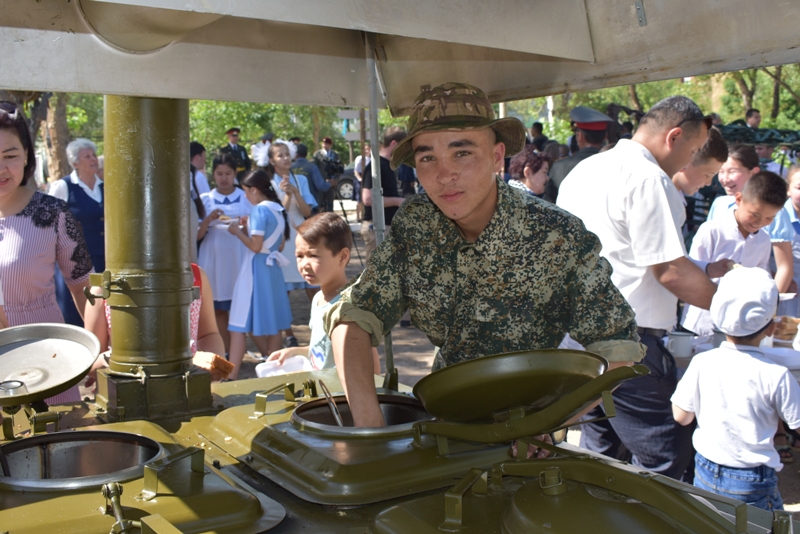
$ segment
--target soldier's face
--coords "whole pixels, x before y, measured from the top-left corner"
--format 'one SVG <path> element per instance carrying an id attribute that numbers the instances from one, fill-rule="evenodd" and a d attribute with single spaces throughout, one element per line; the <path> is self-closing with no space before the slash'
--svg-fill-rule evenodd
<path id="1" fill-rule="evenodd" d="M 478 130 L 429 132 L 416 136 L 412 141 L 418 179 L 431 200 L 450 218 L 463 228 L 488 223 L 495 209 L 497 200 L 494 176 L 496 169 L 501 168 L 506 146 L 496 142 L 494 132 L 488 128 Z"/>

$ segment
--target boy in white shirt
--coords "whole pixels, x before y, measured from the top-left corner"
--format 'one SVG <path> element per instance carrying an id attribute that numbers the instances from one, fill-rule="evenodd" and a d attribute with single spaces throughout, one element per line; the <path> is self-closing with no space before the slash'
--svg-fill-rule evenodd
<path id="1" fill-rule="evenodd" d="M 758 346 L 763 338 L 773 334 L 775 327 L 773 320 L 778 305 L 778 289 L 766 270 L 755 268 L 739 268 L 731 271 L 721 279 L 710 309 L 712 320 L 727 336 L 727 341 L 718 348 L 695 356 L 672 396 L 673 416 L 680 425 L 689 425 L 696 416 L 698 425 L 693 435 L 693 444 L 696 450 L 694 486 L 768 510 L 783 509 L 783 503 L 778 489 L 776 472 L 783 467 L 771 440 L 781 418 L 793 429 L 800 427 L 800 386 L 787 369 L 768 360 Z"/>
<path id="2" fill-rule="evenodd" d="M 777 175 L 768 171 L 760 171 L 747 181 L 742 191 L 734 194 L 736 205 L 734 209 L 725 211 L 715 218 L 704 223 L 700 226 L 693 240 L 689 258 L 698 263 L 713 262 L 726 259 L 746 267 L 757 267 L 768 271 L 772 246 L 770 237 L 765 228 L 771 223 L 786 201 L 786 182 Z M 681 323 L 683 327 L 699 335 L 712 335 L 714 328 L 709 311 L 688 305 L 685 306 Z"/>
<path id="3" fill-rule="evenodd" d="M 320 286 L 320 291 L 316 293 L 311 303 L 311 310 L 309 324 L 311 331 L 309 346 L 284 348 L 269 355 L 268 361 L 277 361 L 282 364 L 289 356 L 306 356 L 315 370 L 335 367 L 331 341 L 323 327 L 322 317 L 327 309 L 339 300 L 341 290 L 347 285 L 348 279 L 345 271 L 349 261 L 352 244 L 352 231 L 344 219 L 332 212 L 326 212 L 313 216 L 305 221 L 297 228 L 296 245 L 296 258 L 299 272 L 309 284 Z M 380 375 L 380 365 L 377 349 L 373 348 L 373 354 L 375 373 Z"/>

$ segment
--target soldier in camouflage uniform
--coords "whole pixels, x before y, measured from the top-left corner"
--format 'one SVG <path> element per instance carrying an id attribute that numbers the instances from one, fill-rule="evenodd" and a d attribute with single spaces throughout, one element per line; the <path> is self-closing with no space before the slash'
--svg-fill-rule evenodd
<path id="1" fill-rule="evenodd" d="M 409 198 L 396 214 L 388 239 L 378 247 L 361 276 L 342 292 L 341 298 L 325 316 L 326 328 L 333 341 L 335 359 L 357 426 L 381 426 L 384 420 L 378 407 L 372 372 L 371 346 L 377 346 L 408 308 L 412 322 L 438 347 L 433 369 L 486 355 L 519 350 L 555 348 L 567 332 L 590 350 L 607 358 L 613 367 L 641 360 L 643 352 L 638 340 L 633 312 L 610 280 L 611 269 L 607 261 L 599 257 L 600 245 L 597 237 L 585 230 L 580 220 L 542 200 L 515 191 L 494 176 L 505 155 L 520 152 L 526 139 L 523 124 L 514 118 L 496 120 L 489 100 L 480 89 L 465 84 L 449 83 L 423 92 L 414 105 L 409 121 L 409 136 L 398 145 L 391 160 L 394 168 L 404 163 L 415 167 L 426 194 Z"/>

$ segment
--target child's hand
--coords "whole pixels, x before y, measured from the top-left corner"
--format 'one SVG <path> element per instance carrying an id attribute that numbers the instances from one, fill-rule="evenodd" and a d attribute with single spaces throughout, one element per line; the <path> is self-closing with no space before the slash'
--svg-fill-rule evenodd
<path id="1" fill-rule="evenodd" d="M 238 222 L 235 221 L 228 225 L 228 230 L 232 235 L 236 235 L 240 232 L 240 228 Z"/>
<path id="2" fill-rule="evenodd" d="M 267 361 L 277 361 L 279 365 L 283 365 L 284 361 L 289 357 L 291 352 L 291 348 L 285 348 L 271 353 L 267 359 Z"/>
<path id="3" fill-rule="evenodd" d="M 219 209 L 215 209 L 210 212 L 207 216 L 204 221 L 208 224 L 220 218 L 224 213 L 223 211 Z"/>

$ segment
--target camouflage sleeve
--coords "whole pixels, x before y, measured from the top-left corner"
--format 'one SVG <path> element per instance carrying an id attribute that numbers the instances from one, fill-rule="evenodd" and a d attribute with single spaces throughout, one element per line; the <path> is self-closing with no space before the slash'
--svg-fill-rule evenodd
<path id="1" fill-rule="evenodd" d="M 598 238 L 584 228 L 578 220 L 573 228 L 575 239 L 574 250 L 576 255 L 575 263 L 567 278 L 569 297 L 572 303 L 572 312 L 570 316 L 570 324 L 566 325 L 571 337 L 585 346 L 588 351 L 597 353 L 610 361 L 629 361 L 638 362 L 644 357 L 645 347 L 639 343 L 634 312 L 611 280 L 612 268 L 606 259 L 599 256 L 601 246 Z"/>
<path id="2" fill-rule="evenodd" d="M 335 326 L 343 322 L 353 322 L 370 334 L 373 346 L 379 346 L 382 339 L 398 322 L 407 308 L 407 303 L 402 291 L 402 281 L 404 258 L 402 239 L 397 239 L 398 235 L 402 236 L 402 218 L 399 211 L 393 221 L 392 228 L 386 241 L 382 243 L 372 255 L 365 270 L 359 277 L 342 291 L 340 299 L 322 316 L 326 332 L 329 336 Z"/>

